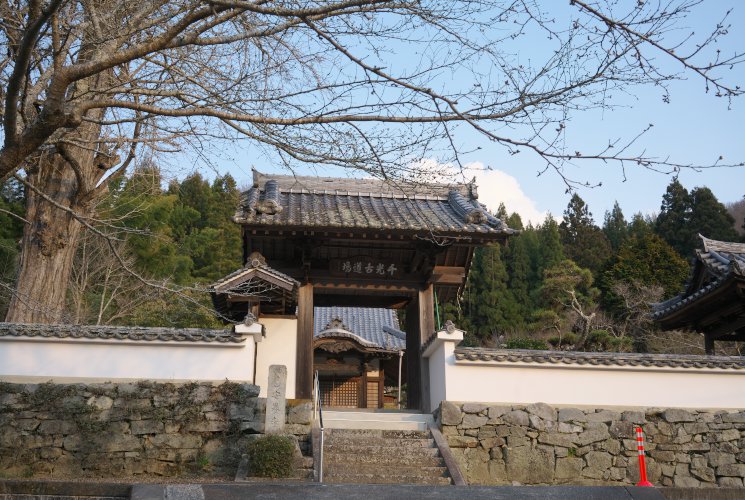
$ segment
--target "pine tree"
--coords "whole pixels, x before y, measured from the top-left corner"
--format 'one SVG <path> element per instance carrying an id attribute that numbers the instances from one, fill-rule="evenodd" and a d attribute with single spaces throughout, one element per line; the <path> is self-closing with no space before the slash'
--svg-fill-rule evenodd
<path id="1" fill-rule="evenodd" d="M 660 211 L 655 224 L 655 232 L 661 237 L 681 255 L 687 258 L 691 256 L 691 236 L 690 223 L 692 207 L 691 198 L 688 192 L 677 179 L 673 178 L 667 188 L 662 200 Z"/>
<path id="2" fill-rule="evenodd" d="M 606 211 L 604 218 L 603 232 L 608 240 L 614 252 L 617 251 L 628 236 L 628 224 L 617 201 L 615 201 L 612 211 Z"/>
<path id="3" fill-rule="evenodd" d="M 714 195 L 708 187 L 697 187 L 692 190 L 690 195 L 692 208 L 690 222 L 691 239 L 690 243 L 692 249 L 699 245 L 698 234 L 713 239 L 725 241 L 738 241 L 739 237 L 735 229 L 735 221 L 726 208 Z"/>
<path id="4" fill-rule="evenodd" d="M 565 256 L 581 267 L 589 269 L 594 273 L 598 273 L 604 263 L 611 255 L 611 246 L 602 230 L 595 225 L 588 207 L 579 195 L 575 193 L 572 197 L 565 211 L 563 220 L 559 227 L 561 239 Z"/>

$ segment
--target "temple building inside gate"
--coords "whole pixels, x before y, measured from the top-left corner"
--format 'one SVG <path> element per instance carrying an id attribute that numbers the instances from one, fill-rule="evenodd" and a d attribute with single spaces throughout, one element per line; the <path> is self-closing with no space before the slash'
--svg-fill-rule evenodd
<path id="1" fill-rule="evenodd" d="M 243 195 L 234 220 L 242 226 L 244 267 L 216 282 L 211 289 L 216 311 L 230 321 L 262 324 L 264 340 L 257 347 L 256 380 L 261 385 L 262 357 L 288 366 L 288 376 L 294 376 L 294 387 L 288 390 L 288 397 L 310 399 L 314 373 L 317 369 L 329 398 L 346 398 L 332 401 L 332 405 L 353 406 L 356 392 L 357 407 L 383 407 L 387 385 L 401 356 L 409 408 L 428 408 L 428 361 L 422 358 L 422 347 L 436 331 L 435 304 L 452 300 L 464 285 L 474 251 L 479 246 L 503 241 L 514 232 L 480 205 L 475 184 L 431 184 L 374 180 L 267 175 L 254 171 L 253 185 Z M 363 309 L 404 310 L 405 325 L 388 326 L 377 345 L 352 325 L 365 323 Z M 351 317 L 339 313 L 321 317 L 319 307 L 351 307 Z M 331 352 L 344 348 L 346 356 Z"/>

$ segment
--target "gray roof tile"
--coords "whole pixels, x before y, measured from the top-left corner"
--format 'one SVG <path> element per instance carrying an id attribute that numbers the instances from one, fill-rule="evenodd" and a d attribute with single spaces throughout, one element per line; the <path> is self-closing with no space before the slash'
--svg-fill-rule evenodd
<path id="1" fill-rule="evenodd" d="M 367 228 L 409 231 L 428 231 L 491 235 L 504 235 L 516 233 L 500 220 L 488 213 L 483 205 L 477 201 L 476 188 L 473 184 L 454 184 L 450 185 L 397 183 L 370 179 L 341 179 L 283 176 L 268 176 L 255 171 L 254 186 L 243 194 L 241 204 L 234 218 L 235 222 L 257 226 L 323 227 L 344 229 Z"/>
<path id="2" fill-rule="evenodd" d="M 340 336 L 352 336 L 362 341 L 363 345 L 394 351 L 406 349 L 405 333 L 400 328 L 398 318 L 394 310 L 378 308 L 350 307 L 333 307 L 314 307 L 314 336 L 318 338 Z"/>
<path id="3" fill-rule="evenodd" d="M 227 330 L 217 330 L 194 328 L 179 328 L 120 326 L 90 325 L 76 325 L 58 324 L 54 325 L 40 324 L 8 323 L 0 323 L 0 338 L 75 339 L 123 341 L 159 341 L 189 343 L 199 342 L 222 343 L 240 343 L 245 342 L 247 336 Z"/>
<path id="4" fill-rule="evenodd" d="M 533 363 L 563 365 L 616 366 L 681 368 L 700 369 L 722 369 L 741 370 L 745 369 L 745 358 L 738 356 L 682 355 L 660 354 L 581 352 L 520 350 L 476 348 L 456 348 L 455 353 L 456 362 L 492 362 L 515 363 Z"/>

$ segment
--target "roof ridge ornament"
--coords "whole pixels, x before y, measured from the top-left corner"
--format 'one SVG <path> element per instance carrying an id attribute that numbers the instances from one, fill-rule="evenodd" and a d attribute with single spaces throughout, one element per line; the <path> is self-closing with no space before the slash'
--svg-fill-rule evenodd
<path id="1" fill-rule="evenodd" d="M 268 266 L 265 258 L 260 252 L 256 251 L 250 254 L 247 260 L 247 266 L 245 267 L 251 266 L 249 267 L 257 268 L 263 266 Z"/>

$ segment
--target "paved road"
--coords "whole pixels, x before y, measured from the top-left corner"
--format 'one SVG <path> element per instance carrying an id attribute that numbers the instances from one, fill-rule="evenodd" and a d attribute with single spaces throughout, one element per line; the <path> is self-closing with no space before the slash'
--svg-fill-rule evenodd
<path id="1" fill-rule="evenodd" d="M 664 496 L 655 488 L 621 487 L 577 487 L 571 486 L 551 487 L 510 486 L 496 487 L 480 487 L 476 486 L 456 487 L 417 486 L 413 485 L 336 485 L 309 483 L 299 484 L 277 483 L 253 483 L 245 484 L 165 485 L 134 485 L 131 500 L 322 500 L 342 499 L 347 500 L 451 500 L 458 499 L 483 500 L 665 500 Z"/>

